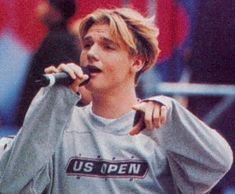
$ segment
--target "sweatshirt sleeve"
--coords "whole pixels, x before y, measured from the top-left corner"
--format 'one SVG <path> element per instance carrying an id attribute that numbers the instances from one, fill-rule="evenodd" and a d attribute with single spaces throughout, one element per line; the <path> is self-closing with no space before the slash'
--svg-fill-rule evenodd
<path id="1" fill-rule="evenodd" d="M 15 138 L 10 147 L 5 150 L 0 159 L 0 193 L 18 193 L 45 169 L 49 162 L 63 133 L 72 113 L 73 108 L 79 99 L 80 98 L 69 89 L 63 86 L 55 86 L 51 87 L 42 88 L 33 100 L 27 113 L 22 127 Z"/>
<path id="2" fill-rule="evenodd" d="M 164 151 L 167 157 L 174 181 L 181 193 L 204 193 L 210 190 L 226 173 L 231 167 L 233 160 L 233 154 L 231 149 L 226 140 L 217 132 L 209 127 L 181 105 L 175 100 L 171 98 L 163 96 L 156 96 L 158 97 L 149 98 L 148 100 L 156 101 L 168 107 L 167 123 L 151 135 L 154 139 Z"/>

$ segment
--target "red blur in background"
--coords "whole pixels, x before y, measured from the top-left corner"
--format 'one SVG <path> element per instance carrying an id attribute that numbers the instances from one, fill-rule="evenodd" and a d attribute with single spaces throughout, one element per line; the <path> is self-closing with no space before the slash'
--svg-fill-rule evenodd
<path id="1" fill-rule="evenodd" d="M 4 27 L 8 26 L 14 33 L 16 38 L 26 47 L 32 51 L 37 49 L 44 36 L 47 31 L 46 27 L 39 21 L 35 14 L 35 10 L 37 6 L 41 0 L 15 0 L 10 3 L 6 3 L 6 1 L 0 0 L 0 35 Z M 160 34 L 158 38 L 161 52 L 159 59 L 164 59 L 169 58 L 171 54 L 173 49 L 180 46 L 184 41 L 186 39 L 189 32 L 190 26 L 189 20 L 185 8 L 179 4 L 176 4 L 174 0 L 159 0 L 155 6 L 156 20 L 157 25 L 160 30 Z M 111 2 L 108 0 L 97 0 L 81 1 L 77 0 L 77 11 L 75 15 L 71 20 L 71 24 L 77 19 L 82 17 L 98 8 L 106 8 L 119 7 L 123 6 L 123 0 L 114 0 Z M 148 0 L 130 0 L 128 5 L 140 11 L 144 15 L 148 15 Z"/>

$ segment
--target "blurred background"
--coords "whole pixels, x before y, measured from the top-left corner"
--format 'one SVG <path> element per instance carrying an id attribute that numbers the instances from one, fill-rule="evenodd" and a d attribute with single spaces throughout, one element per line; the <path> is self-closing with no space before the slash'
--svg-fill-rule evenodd
<path id="1" fill-rule="evenodd" d="M 141 79 L 137 88 L 139 96 L 143 98 L 154 95 L 162 94 L 172 96 L 176 98 L 185 106 L 197 116 L 213 128 L 217 129 L 228 141 L 235 153 L 235 0 L 229 0 L 114 0 L 86 0 L 88 1 L 76 0 L 76 12 L 74 16 L 69 19 L 68 28 L 70 28 L 76 20 L 99 7 L 111 7 L 130 6 L 134 7 L 144 15 L 155 16 L 156 25 L 160 28 L 159 43 L 161 53 L 155 67 L 144 76 Z M 38 17 L 35 11 L 42 0 L 0 0 L 0 136 L 14 135 L 19 130 L 19 125 L 16 118 L 18 113 L 20 100 L 27 81 L 27 76 L 30 71 L 30 64 L 35 53 L 39 48 L 44 38 L 48 32 L 48 28 Z M 235 166 L 233 165 L 232 169 L 218 184 L 211 192 L 213 194 L 235 194 Z"/>

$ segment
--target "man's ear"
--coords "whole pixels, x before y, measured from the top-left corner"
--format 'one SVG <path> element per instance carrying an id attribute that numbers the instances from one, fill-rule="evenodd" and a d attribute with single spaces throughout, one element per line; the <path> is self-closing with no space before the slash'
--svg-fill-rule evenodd
<path id="1" fill-rule="evenodd" d="M 144 62 L 143 57 L 137 56 L 136 56 L 132 65 L 132 72 L 135 73 L 139 72 L 144 66 Z"/>

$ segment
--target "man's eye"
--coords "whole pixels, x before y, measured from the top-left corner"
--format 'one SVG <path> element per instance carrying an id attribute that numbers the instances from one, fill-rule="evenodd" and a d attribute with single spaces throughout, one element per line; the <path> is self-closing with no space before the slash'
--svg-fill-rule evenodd
<path id="1" fill-rule="evenodd" d="M 103 47 L 108 50 L 115 50 L 115 47 L 114 46 L 109 44 L 105 44 Z"/>
<path id="2" fill-rule="evenodd" d="M 87 49 L 91 47 L 91 44 L 87 43 L 82 45 L 84 46 L 83 47 Z"/>

